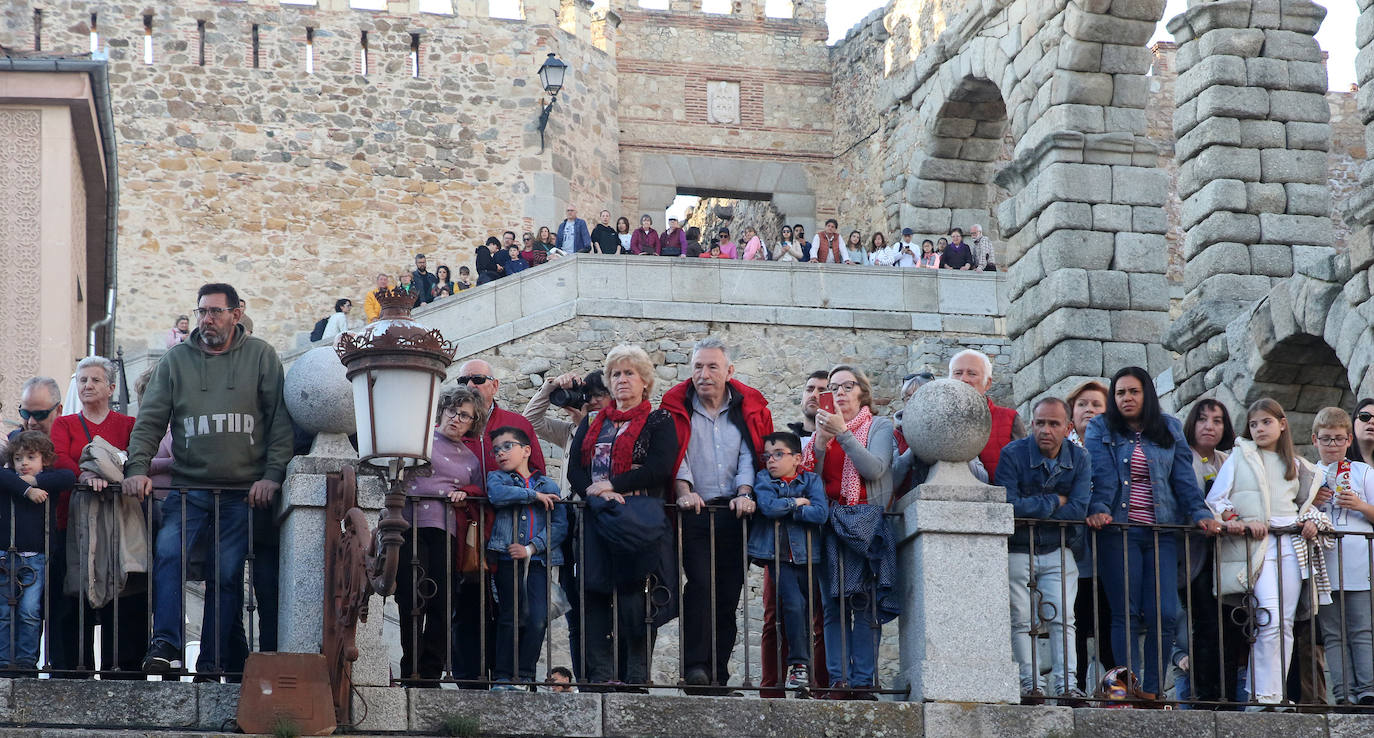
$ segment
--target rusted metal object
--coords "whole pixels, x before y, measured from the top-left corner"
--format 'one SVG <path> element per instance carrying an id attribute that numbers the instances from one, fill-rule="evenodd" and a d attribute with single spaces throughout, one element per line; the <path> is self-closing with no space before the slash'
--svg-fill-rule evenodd
<path id="1" fill-rule="evenodd" d="M 336 716 L 326 707 L 326 700 L 330 689 L 325 656 L 318 654 L 294 653 L 255 653 L 248 655 L 242 680 L 236 720 L 241 730 L 251 734 L 331 735 L 336 728 Z"/>
<path id="2" fill-rule="evenodd" d="M 359 656 L 356 640 L 357 623 L 366 621 L 368 614 L 368 600 L 373 592 L 368 574 L 370 558 L 375 558 L 372 535 L 364 513 L 357 505 L 356 471 L 351 467 L 345 467 L 341 474 L 330 474 L 327 479 L 325 540 L 323 648 L 337 724 L 351 725 L 352 664 Z"/>

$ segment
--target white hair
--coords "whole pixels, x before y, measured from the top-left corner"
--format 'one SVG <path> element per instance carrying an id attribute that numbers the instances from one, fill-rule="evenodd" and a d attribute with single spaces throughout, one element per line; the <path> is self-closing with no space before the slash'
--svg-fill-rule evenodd
<path id="1" fill-rule="evenodd" d="M 76 368 L 78 373 L 86 368 L 93 367 L 98 367 L 104 370 L 107 383 L 113 385 L 115 381 L 115 370 L 114 363 L 110 360 L 104 357 L 98 356 L 88 356 L 80 361 Z"/>
<path id="2" fill-rule="evenodd" d="M 56 402 L 62 401 L 62 394 L 56 381 L 50 377 L 40 376 L 36 376 L 25 381 L 21 388 L 21 396 L 38 387 L 46 388 L 50 393 L 51 398 Z"/>
<path id="3" fill-rule="evenodd" d="M 983 352 L 973 349 L 965 349 L 955 354 L 950 360 L 948 368 L 948 373 L 952 375 L 955 363 L 967 356 L 974 356 L 980 359 L 983 364 L 985 370 L 986 378 L 990 380 L 993 374 L 993 364 L 989 357 Z"/>
<path id="4" fill-rule="evenodd" d="M 981 233 L 984 230 L 980 224 L 974 224 L 970 227 L 970 231 L 976 230 Z"/>
<path id="5" fill-rule="evenodd" d="M 696 342 L 693 348 L 692 355 L 694 356 L 703 350 L 716 349 L 720 350 L 729 360 L 730 352 L 723 340 L 714 336 L 709 335 Z"/>

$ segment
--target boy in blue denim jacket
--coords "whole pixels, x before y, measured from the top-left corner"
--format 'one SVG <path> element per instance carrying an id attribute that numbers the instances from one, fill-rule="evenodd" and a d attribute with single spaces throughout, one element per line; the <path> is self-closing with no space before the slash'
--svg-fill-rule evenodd
<path id="1" fill-rule="evenodd" d="M 814 589 L 811 565 L 819 563 L 820 527 L 828 518 L 828 503 L 821 478 L 813 472 L 801 471 L 802 445 L 798 435 L 788 432 L 775 432 L 764 437 L 765 470 L 757 472 L 754 488 L 759 511 L 767 520 L 756 521 L 749 532 L 748 553 L 751 559 L 767 561 L 772 579 L 776 581 L 789 664 L 784 688 L 798 689 L 809 686 L 809 665 L 811 653 L 811 621 L 807 605 Z"/>
<path id="2" fill-rule="evenodd" d="M 547 624 L 548 600 L 548 567 L 562 565 L 560 545 L 567 532 L 567 511 L 558 503 L 560 498 L 557 482 L 530 468 L 531 440 L 522 429 L 506 426 L 490 431 L 489 436 L 500 471 L 491 471 L 486 478 L 486 494 L 496 510 L 492 533 L 487 548 L 495 560 L 494 579 L 499 604 L 493 676 L 499 684 L 492 689 L 500 691 L 518 689 L 511 680 L 532 682 Z"/>

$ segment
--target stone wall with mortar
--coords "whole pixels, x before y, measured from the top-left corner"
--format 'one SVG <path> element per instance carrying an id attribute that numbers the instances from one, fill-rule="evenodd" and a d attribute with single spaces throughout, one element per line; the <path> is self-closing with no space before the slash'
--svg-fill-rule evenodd
<path id="1" fill-rule="evenodd" d="M 8 2 L 0 17 L 0 44 L 32 49 L 34 8 L 41 7 L 43 52 L 87 52 L 92 13 L 110 64 L 110 80 L 121 170 L 118 340 L 131 347 L 164 333 L 175 316 L 194 307 L 196 286 L 205 281 L 229 281 L 246 296 L 258 333 L 281 346 L 328 311 L 339 296 L 361 300 L 377 272 L 409 271 L 413 253 L 429 253 L 431 265 L 468 263 L 474 246 L 492 232 L 528 230 L 561 217 L 563 203 L 609 203 L 616 198 L 617 89 L 614 56 L 595 46 L 591 33 L 573 36 L 555 25 L 556 1 L 529 0 L 523 20 L 492 19 L 464 7 L 458 15 L 419 14 L 408 2 L 391 2 L 391 11 L 365 13 L 331 1 L 319 8 L 264 2 L 184 2 L 143 5 L 102 0 L 90 3 Z M 570 64 L 569 79 L 550 120 L 548 148 L 540 155 L 536 126 L 543 94 L 536 72 L 551 50 Z M 411 76 L 411 33 L 420 35 L 419 77 Z M 152 64 L 144 64 L 145 12 L 151 20 Z M 359 74 L 362 32 L 369 36 L 369 69 Z M 307 28 L 313 29 L 313 74 L 305 71 Z M 258 28 L 258 65 L 253 67 L 252 30 Z M 204 64 L 198 27 L 204 22 Z"/>

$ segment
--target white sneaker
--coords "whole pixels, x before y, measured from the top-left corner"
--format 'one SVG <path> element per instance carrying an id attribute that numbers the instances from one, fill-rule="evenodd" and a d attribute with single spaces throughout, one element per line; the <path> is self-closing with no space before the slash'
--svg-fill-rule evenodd
<path id="1" fill-rule="evenodd" d="M 794 664 L 789 666 L 785 684 L 785 689 L 800 689 L 809 687 L 809 671 L 807 665 L 803 664 Z"/>

